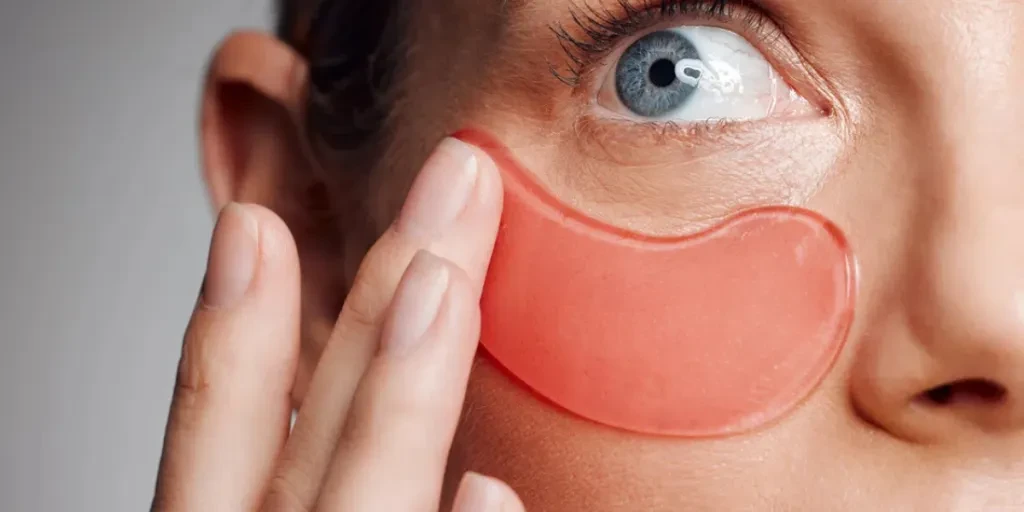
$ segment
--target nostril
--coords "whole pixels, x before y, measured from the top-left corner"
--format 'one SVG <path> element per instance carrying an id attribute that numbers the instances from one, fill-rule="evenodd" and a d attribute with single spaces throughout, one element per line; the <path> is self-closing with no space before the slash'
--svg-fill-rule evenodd
<path id="1" fill-rule="evenodd" d="M 921 394 L 919 401 L 935 406 L 948 406 L 960 404 L 970 404 L 993 405 L 1004 401 L 1007 394 L 1006 388 L 1000 384 L 984 379 L 965 379 L 933 388 Z"/>

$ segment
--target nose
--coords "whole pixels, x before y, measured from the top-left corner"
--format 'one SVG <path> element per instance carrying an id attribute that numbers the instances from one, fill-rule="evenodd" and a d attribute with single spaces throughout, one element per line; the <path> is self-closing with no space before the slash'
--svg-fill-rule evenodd
<path id="1" fill-rule="evenodd" d="M 994 432 L 1024 431 L 1024 249 L 1024 229 L 1014 227 L 1021 226 L 1020 201 L 1015 212 L 981 201 L 982 197 L 993 197 L 975 189 L 976 199 L 961 198 L 948 213 L 922 217 L 919 242 L 911 252 L 900 300 L 908 336 L 916 344 L 919 355 L 920 382 L 910 389 L 910 407 L 918 409 L 919 419 L 928 423 L 921 435 L 962 437 L 964 429 Z"/>
<path id="2" fill-rule="evenodd" d="M 869 328 L 852 377 L 855 403 L 873 421 L 900 436 L 923 443 L 961 440 L 973 433 L 1024 433 L 1024 181 L 1024 166 L 997 172 L 991 167 L 981 168 L 969 163 L 982 157 L 961 157 L 948 159 L 944 169 L 931 176 L 946 176 L 946 184 L 921 188 L 926 201 L 914 212 L 908 251 L 881 324 Z M 991 177 L 998 174 L 1006 179 L 1001 183 Z M 996 158 L 985 157 L 989 164 Z"/>
<path id="3" fill-rule="evenodd" d="M 920 128 L 907 152 L 907 161 L 913 162 L 913 205 L 906 214 L 906 252 L 900 255 L 898 276 L 888 287 L 886 310 L 876 325 L 867 326 L 851 379 L 853 399 L 860 412 L 873 422 L 896 435 L 917 442 L 956 442 L 980 435 L 991 437 L 1020 433 L 1024 441 L 1024 146 L 1017 140 L 1024 131 L 1024 103 L 1014 91 L 1013 81 L 1024 76 L 1024 66 L 1004 62 L 1007 66 L 990 75 L 991 94 L 972 94 L 946 76 L 944 82 L 924 85 L 930 96 L 921 103 L 912 124 Z"/>

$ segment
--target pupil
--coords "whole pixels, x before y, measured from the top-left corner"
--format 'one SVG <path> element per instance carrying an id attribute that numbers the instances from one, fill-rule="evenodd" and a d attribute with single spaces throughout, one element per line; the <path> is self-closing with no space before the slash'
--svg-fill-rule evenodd
<path id="1" fill-rule="evenodd" d="M 675 65 L 670 59 L 660 59 L 652 64 L 649 73 L 650 82 L 654 85 L 663 88 L 672 85 L 676 79 Z"/>

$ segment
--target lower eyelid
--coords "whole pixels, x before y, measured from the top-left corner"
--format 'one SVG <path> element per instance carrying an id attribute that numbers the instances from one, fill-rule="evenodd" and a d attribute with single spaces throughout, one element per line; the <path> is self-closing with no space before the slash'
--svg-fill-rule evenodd
<path id="1" fill-rule="evenodd" d="M 756 145 L 764 144 L 785 130 L 788 124 L 814 122 L 828 118 L 825 114 L 801 98 L 799 102 L 785 104 L 785 114 L 769 118 L 745 121 L 711 120 L 682 123 L 670 121 L 643 121 L 627 117 L 595 104 L 575 121 L 576 132 L 580 138 L 593 140 L 606 148 L 614 146 L 619 152 L 646 154 L 649 161 L 656 161 L 662 155 L 670 152 L 697 153 L 703 158 L 712 157 L 717 154 L 744 150 Z"/>
<path id="2" fill-rule="evenodd" d="M 742 123 L 710 121 L 697 123 L 681 124 L 670 122 L 644 122 L 592 113 L 587 113 L 576 121 L 576 132 L 579 139 L 601 153 L 612 156 L 613 160 L 627 161 L 631 164 L 654 165 L 671 160 L 693 160 L 711 158 L 724 153 L 738 151 L 762 144 L 771 139 L 776 130 L 755 126 L 756 122 Z"/>
<path id="3" fill-rule="evenodd" d="M 656 235 L 678 235 L 710 224 L 743 208 L 773 204 L 805 205 L 830 175 L 842 141 L 834 135 L 835 125 L 823 118 L 784 126 L 778 125 L 750 130 L 734 130 L 732 126 L 719 130 L 699 129 L 688 137 L 635 123 L 610 122 L 585 118 L 580 121 L 580 130 L 574 134 L 574 144 L 561 144 L 554 161 L 570 158 L 576 163 L 570 168 L 549 168 L 559 197 L 573 197 L 573 202 L 594 217 L 618 226 Z"/>

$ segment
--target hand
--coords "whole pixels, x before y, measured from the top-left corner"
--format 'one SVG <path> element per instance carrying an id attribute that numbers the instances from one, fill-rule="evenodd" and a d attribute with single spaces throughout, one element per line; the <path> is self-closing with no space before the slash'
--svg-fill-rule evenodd
<path id="1" fill-rule="evenodd" d="M 493 163 L 481 152 L 459 141 L 445 140 L 425 165 L 396 223 L 376 243 L 365 258 L 314 373 L 293 429 L 289 430 L 292 391 L 299 355 L 300 280 L 297 250 L 285 224 L 270 211 L 256 206 L 230 205 L 223 210 L 214 233 L 204 288 L 186 334 L 168 423 L 153 509 L 164 511 L 315 511 L 395 512 L 436 510 L 449 452 L 479 336 L 479 298 L 501 211 L 501 182 Z M 491 478 L 469 473 L 463 479 L 455 500 L 454 511 L 522 511 L 522 505 L 511 488 Z"/>

